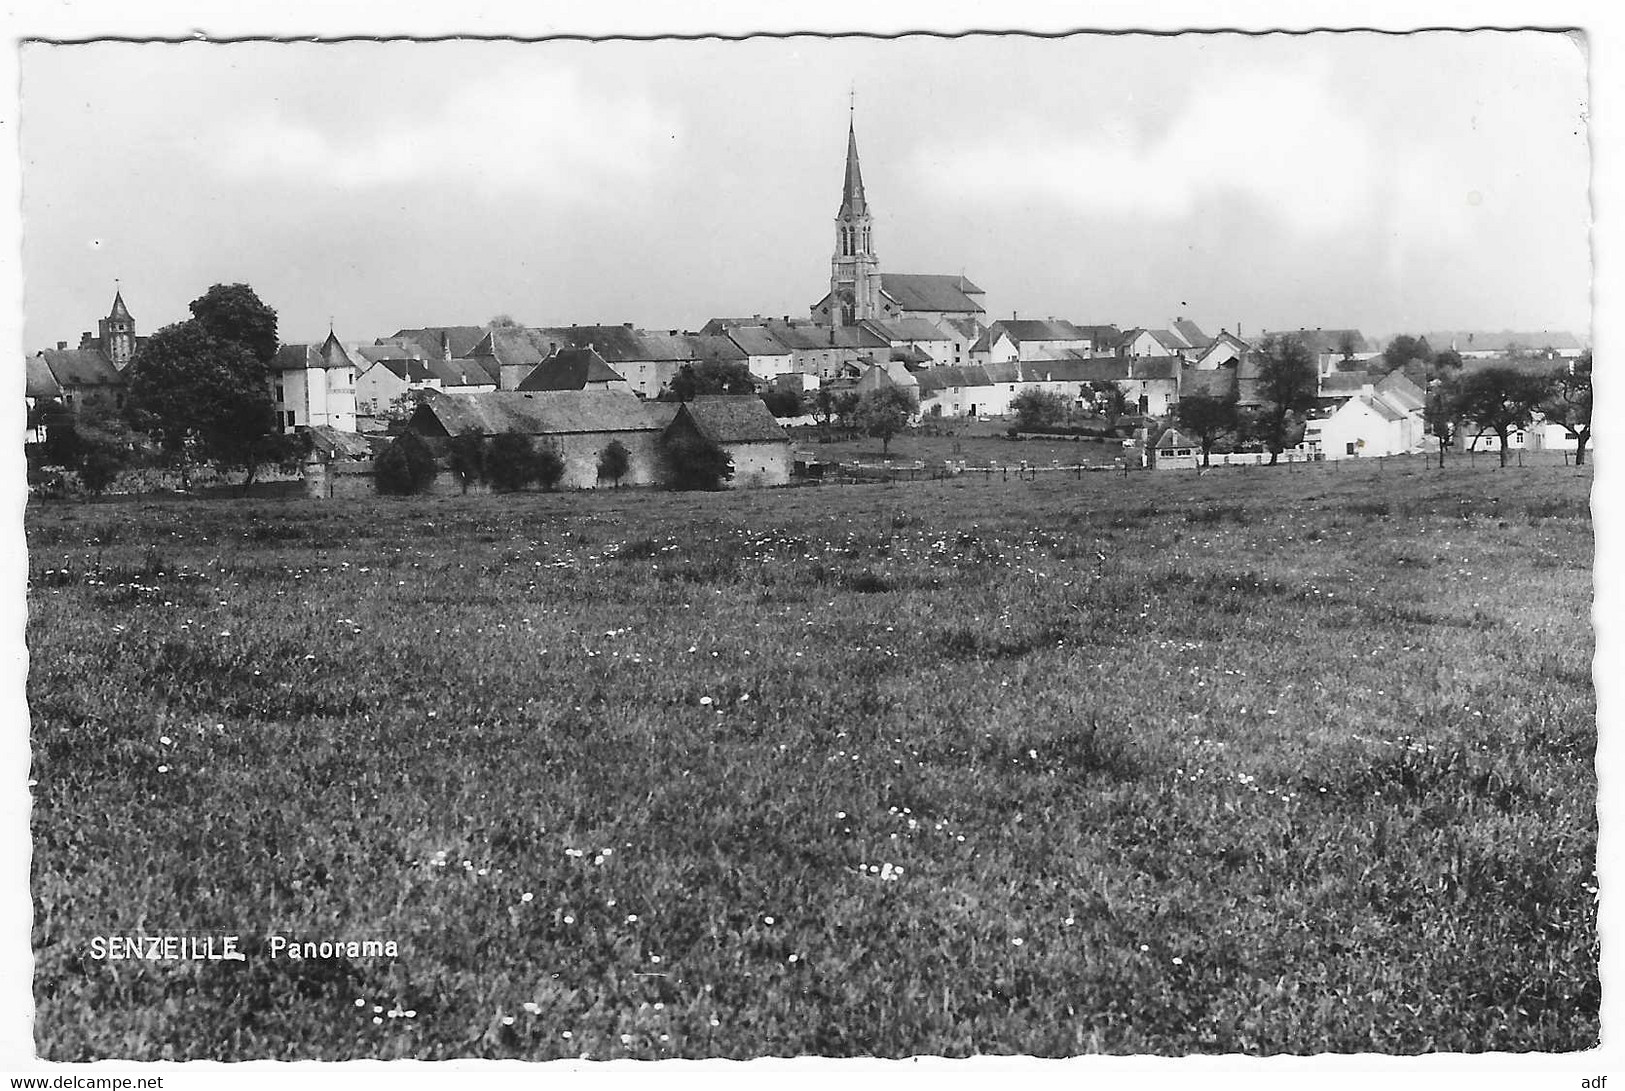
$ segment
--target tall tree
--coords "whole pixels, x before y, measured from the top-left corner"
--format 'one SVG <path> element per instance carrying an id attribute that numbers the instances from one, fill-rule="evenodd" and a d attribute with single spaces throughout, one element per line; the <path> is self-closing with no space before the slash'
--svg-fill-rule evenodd
<path id="1" fill-rule="evenodd" d="M 1048 427 L 1060 424 L 1065 420 L 1068 409 L 1068 400 L 1063 394 L 1030 386 L 1015 395 L 1010 401 L 1010 408 L 1018 429 L 1032 429 Z"/>
<path id="2" fill-rule="evenodd" d="M 1592 405 L 1592 351 L 1587 349 L 1574 363 L 1571 369 L 1562 369 L 1556 375 L 1551 395 L 1541 408 L 1541 413 L 1547 421 L 1560 425 L 1576 442 L 1576 466 L 1583 465 L 1591 431 Z"/>
<path id="3" fill-rule="evenodd" d="M 508 329 L 520 328 L 521 324 L 509 315 L 505 313 L 494 316 L 487 324 L 487 328 Z"/>
<path id="4" fill-rule="evenodd" d="M 1291 334 L 1271 334 L 1263 339 L 1255 349 L 1256 365 L 1255 392 L 1262 406 L 1254 416 L 1258 436 L 1270 454 L 1269 465 L 1275 465 L 1294 427 L 1317 397 L 1318 381 L 1314 359 L 1308 348 L 1300 338 Z"/>
<path id="5" fill-rule="evenodd" d="M 716 394 L 755 394 L 755 381 L 746 364 L 734 361 L 704 360 L 682 365 L 668 388 L 670 399 L 687 402 L 697 395 Z"/>
<path id="6" fill-rule="evenodd" d="M 889 441 L 905 428 L 918 409 L 917 398 L 913 391 L 901 386 L 887 385 L 861 393 L 852 415 L 854 424 L 867 435 L 882 440 L 883 453 L 889 453 Z"/>
<path id="7" fill-rule="evenodd" d="M 128 393 L 126 412 L 132 426 L 148 433 L 180 471 L 184 486 L 194 456 L 246 471 L 244 487 L 251 483 L 260 464 L 288 459 L 296 444 L 278 431 L 266 365 L 247 344 L 213 334 L 203 320 L 196 318 L 157 330 L 135 354 L 125 374 Z"/>
<path id="8" fill-rule="evenodd" d="M 1487 431 L 1496 434 L 1500 442 L 1500 466 L 1505 467 L 1509 462 L 1510 432 L 1528 426 L 1539 409 L 1552 393 L 1553 381 L 1550 376 L 1526 373 L 1512 367 L 1490 367 L 1462 377 L 1456 388 L 1455 406 L 1459 414 L 1482 434 Z"/>
<path id="9" fill-rule="evenodd" d="M 1175 408 L 1175 418 L 1178 426 L 1196 438 L 1201 449 L 1203 466 L 1210 466 L 1210 451 L 1221 437 L 1239 428 L 1239 415 L 1235 396 L 1223 397 L 1204 392 L 1195 392 L 1179 399 Z"/>
<path id="10" fill-rule="evenodd" d="M 191 302 L 190 309 L 196 322 L 214 339 L 243 346 L 262 364 L 268 364 L 279 348 L 277 312 L 262 302 L 250 286 L 240 283 L 214 285 L 202 296 Z"/>
<path id="11" fill-rule="evenodd" d="M 1118 419 L 1129 412 L 1129 400 L 1127 395 L 1117 383 L 1107 380 L 1103 380 L 1090 383 L 1093 402 L 1097 410 L 1107 418 L 1108 427 L 1115 429 Z"/>
<path id="12" fill-rule="evenodd" d="M 599 478 L 610 478 L 617 489 L 621 480 L 631 469 L 631 457 L 629 449 L 618 439 L 614 439 L 600 451 L 597 467 Z"/>
<path id="13" fill-rule="evenodd" d="M 466 495 L 470 485 L 484 480 L 486 469 L 486 441 L 482 432 L 477 428 L 470 426 L 449 439 L 447 454 L 448 467 L 457 479 L 462 493 Z"/>
<path id="14" fill-rule="evenodd" d="M 1459 412 L 1457 406 L 1456 380 L 1452 377 L 1435 381 L 1430 385 L 1424 407 L 1424 423 L 1428 433 L 1434 436 L 1437 444 L 1439 469 L 1444 469 L 1447 450 L 1454 444 L 1459 428 Z"/>
<path id="15" fill-rule="evenodd" d="M 1414 361 L 1420 361 L 1425 365 L 1432 362 L 1433 354 L 1425 338 L 1419 338 L 1409 335 L 1400 335 L 1393 338 L 1384 350 L 1382 354 L 1386 370 L 1391 371 L 1401 368 Z"/>

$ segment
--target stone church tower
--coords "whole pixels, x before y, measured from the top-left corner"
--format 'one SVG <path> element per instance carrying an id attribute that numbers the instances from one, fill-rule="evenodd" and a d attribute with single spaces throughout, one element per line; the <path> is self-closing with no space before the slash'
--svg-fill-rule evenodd
<path id="1" fill-rule="evenodd" d="M 119 371 L 123 371 L 129 364 L 136 346 L 136 339 L 134 321 L 123 300 L 120 292 L 116 290 L 115 297 L 109 316 L 98 321 L 98 346 Z"/>
<path id="2" fill-rule="evenodd" d="M 846 326 L 880 316 L 880 276 L 872 238 L 872 219 L 865 197 L 855 136 L 855 123 L 849 123 L 849 137 L 842 202 L 836 218 L 836 244 L 832 261 L 829 325 Z"/>

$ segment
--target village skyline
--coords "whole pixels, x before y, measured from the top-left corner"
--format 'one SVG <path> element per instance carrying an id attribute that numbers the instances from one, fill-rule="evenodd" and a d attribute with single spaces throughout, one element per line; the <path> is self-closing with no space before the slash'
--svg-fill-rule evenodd
<path id="1" fill-rule="evenodd" d="M 591 49 L 646 63 L 611 93 L 593 79 L 586 43 L 493 43 L 28 47 L 24 52 L 25 341 L 29 351 L 77 338 L 117 280 L 145 330 L 183 319 L 197 283 L 248 281 L 280 312 L 285 340 L 319 340 L 331 323 L 346 339 L 372 339 L 408 325 L 482 322 L 502 312 L 531 327 L 574 323 L 693 329 L 718 314 L 804 317 L 822 292 L 847 121 L 856 119 L 883 268 L 964 274 L 986 289 L 987 321 L 1018 315 L 1137 326 L 1189 315 L 1211 330 L 1357 326 L 1374 336 L 1439 329 L 1561 329 L 1590 340 L 1585 59 L 1562 34 L 1450 34 L 1399 39 L 1329 34 L 1286 40 L 1222 35 L 1122 38 L 594 43 Z M 378 60 L 380 49 L 476 66 L 451 96 Z M 1066 60 L 1102 76 L 1097 94 L 1033 74 Z M 686 76 L 709 66 L 753 95 L 730 95 Z M 85 65 L 124 74 L 103 92 L 84 85 Z M 1404 107 L 1418 80 L 1430 83 L 1427 117 Z M 662 97 L 650 72 L 683 77 Z M 1285 148 L 1269 132 L 1307 133 Z M 1138 71 L 1132 90 L 1107 77 Z"/>

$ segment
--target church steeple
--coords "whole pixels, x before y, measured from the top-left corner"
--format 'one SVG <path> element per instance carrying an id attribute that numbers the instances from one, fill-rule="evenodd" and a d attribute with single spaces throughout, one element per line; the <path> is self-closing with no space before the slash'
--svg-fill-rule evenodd
<path id="1" fill-rule="evenodd" d="M 98 321 L 98 343 L 102 351 L 119 371 L 124 370 L 132 359 L 136 344 L 135 326 L 133 318 L 122 298 L 121 290 L 116 287 L 115 296 L 109 315 Z"/>
<path id="2" fill-rule="evenodd" d="M 851 325 L 878 316 L 880 307 L 880 277 L 872 237 L 872 216 L 868 207 L 862 178 L 855 132 L 855 116 L 849 119 L 848 143 L 841 204 L 836 217 L 836 244 L 832 262 L 830 296 L 819 320 L 834 325 Z"/>
<path id="3" fill-rule="evenodd" d="M 867 211 L 855 134 L 855 118 L 849 124 L 849 135 L 842 203 L 840 211 L 843 215 L 849 213 L 859 216 Z"/>

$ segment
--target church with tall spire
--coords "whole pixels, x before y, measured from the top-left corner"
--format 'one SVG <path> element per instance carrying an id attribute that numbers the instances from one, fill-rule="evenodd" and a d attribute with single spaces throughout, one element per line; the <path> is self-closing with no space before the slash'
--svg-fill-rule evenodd
<path id="1" fill-rule="evenodd" d="M 920 318 L 952 329 L 954 338 L 974 341 L 982 329 L 983 308 L 978 299 L 984 292 L 963 275 L 881 273 L 875 247 L 873 214 L 864 188 L 855 129 L 855 110 L 850 117 L 841 203 L 835 218 L 835 243 L 827 295 L 810 308 L 815 325 L 844 328 L 867 322 L 893 322 Z"/>
<path id="2" fill-rule="evenodd" d="M 123 299 L 121 289 L 116 287 L 114 300 L 108 316 L 98 320 L 97 329 L 94 333 L 87 331 L 81 335 L 80 350 L 99 350 L 120 373 L 128 366 L 136 351 L 145 338 L 138 338 L 135 331 L 135 322 Z"/>

